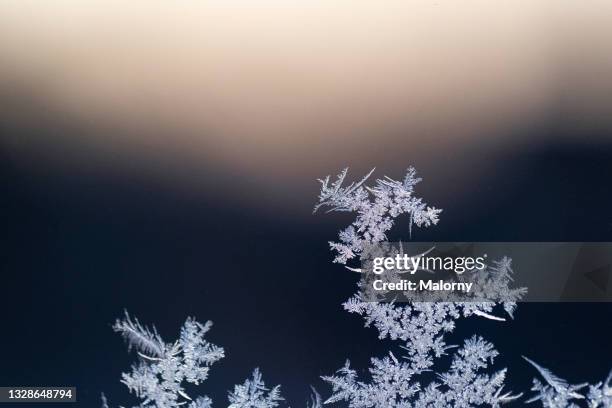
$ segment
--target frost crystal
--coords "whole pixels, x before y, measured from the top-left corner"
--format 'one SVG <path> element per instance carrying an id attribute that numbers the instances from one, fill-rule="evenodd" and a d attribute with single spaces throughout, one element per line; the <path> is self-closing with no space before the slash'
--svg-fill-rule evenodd
<path id="1" fill-rule="evenodd" d="M 143 400 L 137 407 L 142 408 L 174 408 L 178 407 L 195 408 L 212 408 L 212 400 L 206 396 L 200 396 L 193 400 L 185 391 L 183 387 L 187 383 L 198 385 L 208 377 L 209 367 L 224 357 L 224 349 L 204 340 L 204 335 L 211 329 L 212 322 L 200 323 L 189 317 L 182 326 L 179 339 L 172 343 L 165 343 L 154 327 L 150 329 L 144 326 L 136 319 L 132 319 L 126 311 L 124 318 L 116 321 L 112 328 L 124 337 L 128 344 L 128 349 L 135 348 L 140 359 L 139 363 L 133 366 L 131 373 L 122 373 L 122 381 L 135 395 Z M 275 408 L 283 399 L 280 395 L 280 385 L 268 390 L 265 386 L 260 371 L 256 367 L 252 379 L 248 379 L 241 385 L 236 385 L 233 392 L 228 393 L 229 408 Z M 315 396 L 311 408 L 321 408 L 320 398 L 313 389 Z M 102 408 L 109 408 L 106 396 L 101 394 Z"/>
<path id="2" fill-rule="evenodd" d="M 500 321 L 506 320 L 496 313 L 500 308 L 511 318 L 524 290 L 510 288 L 512 271 L 510 258 L 504 258 L 487 268 L 476 279 L 482 293 L 472 302 L 409 302 L 401 304 L 366 301 L 363 284 L 356 294 L 343 304 L 346 310 L 364 317 L 366 327 L 373 326 L 378 330 L 380 338 L 401 341 L 402 355 L 398 358 L 391 350 L 385 356 L 371 358 L 369 381 L 360 380 L 348 361 L 335 375 L 322 377 L 332 388 L 332 394 L 324 403 L 314 387 L 308 408 L 322 408 L 322 404 L 345 403 L 351 408 L 433 408 L 490 406 L 495 407 L 522 397 L 504 391 L 505 369 L 492 371 L 490 367 L 498 354 L 493 345 L 477 335 L 463 341 L 461 347 L 447 344 L 444 336 L 453 331 L 457 320 L 474 316 Z M 136 349 L 139 359 L 130 372 L 122 374 L 122 381 L 141 401 L 139 408 L 212 408 L 212 400 L 204 395 L 193 399 L 183 389 L 186 384 L 198 385 L 208 378 L 210 366 L 224 357 L 224 350 L 203 338 L 213 325 L 210 321 L 202 324 L 189 317 L 183 325 L 178 340 L 167 344 L 153 327 L 149 329 L 127 314 L 112 327 L 127 340 L 129 349 Z M 441 210 L 429 206 L 413 195 L 415 185 L 420 181 L 412 167 L 402 182 L 387 178 L 376 180 L 373 187 L 364 186 L 373 170 L 358 182 L 343 186 L 348 170 L 344 169 L 333 183 L 329 176 L 321 181 L 321 191 L 315 211 L 325 206 L 332 211 L 349 211 L 357 214 L 354 222 L 339 234 L 340 242 L 330 242 L 331 249 L 337 253 L 334 262 L 344 264 L 362 254 L 369 245 L 384 243 L 396 217 L 406 213 L 410 219 L 410 226 L 426 227 L 437 224 Z M 531 360 L 524 358 L 541 374 L 545 384 L 534 378 L 532 390 L 537 394 L 525 402 L 540 401 L 544 408 L 612 408 L 612 371 L 603 383 L 571 385 Z M 275 408 L 281 404 L 280 386 L 266 388 L 259 370 L 255 369 L 251 377 L 228 393 L 229 408 Z M 485 293 L 499 293 L 501 301 L 488 301 Z M 101 397 L 102 408 L 110 408 L 103 393 Z M 447 361 L 451 365 L 444 371 L 440 366 Z"/>
<path id="3" fill-rule="evenodd" d="M 132 320 L 126 311 L 125 317 L 114 324 L 113 329 L 125 338 L 130 348 L 135 348 L 140 358 L 139 363 L 133 366 L 131 373 L 122 373 L 122 381 L 135 395 L 143 400 L 140 406 L 149 407 L 174 407 L 191 399 L 186 393 L 183 387 L 183 383 L 199 384 L 207 378 L 210 366 L 224 357 L 224 349 L 204 340 L 204 335 L 209 331 L 212 325 L 210 321 L 203 325 L 199 323 L 192 318 L 188 318 L 182 327 L 179 339 L 173 343 L 167 343 L 163 341 L 155 329 L 149 329 L 141 325 L 137 319 Z M 192 402 L 189 406 L 193 408 L 202 408 L 210 406 L 210 400 L 206 397 L 201 397 Z"/>
<path id="4" fill-rule="evenodd" d="M 283 399 L 280 394 L 280 385 L 274 387 L 270 390 L 265 387 L 260 371 L 257 367 L 253 372 L 252 379 L 248 379 L 241 385 L 236 385 L 233 392 L 229 393 L 229 400 L 230 404 L 228 408 L 270 408 L 277 407 Z"/>
<path id="5" fill-rule="evenodd" d="M 522 357 L 528 362 L 537 370 L 544 379 L 546 383 L 545 384 L 534 378 L 531 390 L 536 392 L 536 395 L 529 399 L 527 402 L 541 401 L 543 408 L 576 408 L 581 407 L 574 401 L 581 400 L 586 400 L 586 406 L 590 408 L 612 408 L 612 370 L 605 381 L 594 385 L 590 385 L 586 383 L 571 385 L 565 380 L 558 377 L 549 370 L 539 365 L 526 357 Z M 578 391 L 589 386 L 587 395 L 580 394 Z"/>
<path id="6" fill-rule="evenodd" d="M 363 185 L 373 173 L 374 168 L 358 182 L 342 187 L 348 172 L 348 168 L 344 169 L 337 177 L 336 181 L 330 183 L 330 176 L 319 180 L 321 184 L 321 191 L 319 197 L 319 202 L 314 209 L 315 213 L 321 207 L 329 207 L 329 211 L 347 211 L 357 213 L 355 221 L 339 234 L 340 242 L 330 242 L 330 247 L 338 253 L 333 262 L 345 264 L 349 260 L 360 254 L 366 245 L 381 242 L 387 239 L 386 234 L 393 226 L 395 218 L 402 214 L 409 214 L 411 227 L 413 223 L 419 227 L 437 224 L 440 210 L 429 206 L 420 199 L 413 196 L 414 186 L 422 180 L 416 177 L 416 170 L 410 167 L 402 183 L 387 177 L 376 180 L 374 187 L 367 187 Z"/>
<path id="7" fill-rule="evenodd" d="M 332 394 L 325 403 L 347 402 L 350 408 L 386 407 L 391 408 L 432 408 L 489 406 L 496 407 L 519 398 L 522 394 L 514 395 L 503 391 L 506 369 L 487 374 L 490 365 L 498 354 L 493 345 L 477 335 L 470 338 L 452 354 L 450 367 L 446 372 L 439 369 L 441 359 L 454 347 L 445 342 L 445 335 L 454 330 L 456 320 L 463 317 L 475 316 L 502 321 L 506 319 L 492 313 L 499 306 L 512 318 L 517 302 L 525 293 L 523 289 L 510 288 L 512 271 L 510 258 L 504 258 L 485 269 L 476 279 L 481 292 L 475 299 L 486 298 L 486 293 L 495 293 L 504 301 L 450 302 L 409 302 L 401 304 L 377 302 L 361 281 L 357 293 L 342 305 L 346 310 L 364 317 L 366 327 L 373 326 L 378 330 L 380 339 L 388 338 L 402 342 L 403 355 L 398 359 L 390 350 L 387 356 L 371 358 L 370 381 L 360 380 L 348 361 L 335 375 L 322 378 L 332 385 Z M 440 210 L 426 205 L 421 199 L 413 196 L 415 185 L 420 181 L 413 168 L 409 168 L 403 182 L 396 181 L 387 177 L 376 180 L 374 187 L 365 187 L 365 183 L 373 171 L 361 180 L 346 187 L 342 186 L 347 175 L 347 169 L 343 170 L 332 184 L 329 176 L 321 180 L 321 191 L 315 211 L 325 206 L 331 211 L 348 211 L 357 213 L 356 220 L 339 234 L 340 242 L 330 242 L 331 249 L 337 253 L 334 262 L 343 264 L 365 252 L 369 244 L 384 243 L 396 217 L 402 214 L 409 214 L 411 226 L 426 227 L 437 224 Z M 587 408 L 612 408 L 612 371 L 606 381 L 591 385 L 585 384 L 571 385 L 529 359 L 524 358 L 539 371 L 547 384 L 534 380 L 533 390 L 537 394 L 526 402 L 540 401 L 544 408 L 571 408 L 580 407 L 573 401 L 582 400 Z M 588 393 L 584 395 L 578 392 L 588 386 Z M 346 266 L 348 270 L 362 271 Z"/>
<path id="8" fill-rule="evenodd" d="M 453 353 L 450 369 L 443 372 L 438 370 L 434 380 L 424 384 L 424 379 L 441 357 L 456 346 L 448 345 L 443 336 L 454 330 L 456 320 L 461 317 L 478 316 L 496 320 L 504 320 L 491 314 L 496 306 L 495 302 L 411 302 L 400 304 L 365 301 L 361 292 L 357 294 L 344 303 L 345 310 L 364 316 L 366 326 L 373 326 L 379 330 L 379 337 L 402 341 L 403 356 L 399 359 L 390 351 L 386 357 L 371 359 L 370 382 L 358 380 L 356 371 L 351 368 L 349 362 L 333 376 L 322 377 L 332 386 L 333 394 L 325 403 L 345 401 L 352 408 L 391 407 L 469 407 L 483 405 L 498 406 L 521 396 L 503 392 L 506 369 L 489 374 L 485 372 L 498 354 L 492 344 L 477 336 L 467 339 L 461 347 Z M 426 227 L 437 224 L 440 210 L 426 205 L 423 200 L 414 196 L 414 186 L 420 181 L 413 168 L 409 168 L 402 183 L 389 178 L 377 179 L 373 188 L 363 186 L 372 172 L 357 183 L 341 187 L 347 174 L 346 168 L 330 186 L 329 176 L 321 181 L 321 193 L 315 211 L 322 206 L 329 206 L 331 211 L 350 211 L 358 213 L 356 219 L 347 229 L 340 232 L 340 243 L 330 243 L 332 249 L 338 253 L 334 261 L 343 264 L 363 252 L 367 245 L 386 241 L 386 235 L 398 215 L 407 214 L 410 218 L 410 226 Z M 509 260 L 503 259 L 488 272 L 497 274 L 496 284 L 504 286 L 496 288 L 513 294 L 510 301 L 504 302 L 503 307 L 511 317 L 522 292 L 512 292 L 508 287 L 511 270 Z"/>

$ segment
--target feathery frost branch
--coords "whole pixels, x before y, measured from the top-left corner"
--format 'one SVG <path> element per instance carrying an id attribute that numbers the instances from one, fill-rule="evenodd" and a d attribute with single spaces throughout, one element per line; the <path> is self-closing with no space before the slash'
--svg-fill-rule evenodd
<path id="1" fill-rule="evenodd" d="M 548 369 L 541 366 L 527 357 L 522 357 L 537 370 L 546 383 L 543 383 L 536 379 L 533 380 L 533 385 L 531 389 L 537 394 L 530 398 L 525 403 L 531 403 L 539 400 L 544 408 L 574 408 L 579 407 L 575 400 L 585 400 L 587 408 L 612 408 L 612 370 L 604 382 L 600 382 L 594 385 L 590 385 L 586 383 L 571 385 L 565 380 L 555 375 Z M 577 392 L 588 387 L 587 395 Z"/>
<path id="2" fill-rule="evenodd" d="M 161 338 L 154 327 L 151 329 L 141 325 L 137 318 L 132 320 L 127 311 L 124 311 L 124 319 L 117 319 L 113 326 L 113 330 L 120 333 L 127 342 L 128 344 L 128 350 L 134 348 L 141 352 L 155 357 L 160 358 L 165 354 L 166 345 Z"/>
<path id="3" fill-rule="evenodd" d="M 442 210 L 429 206 L 421 199 L 413 196 L 414 186 L 422 180 L 416 176 L 416 170 L 410 166 L 403 181 L 397 181 L 387 177 L 383 179 L 377 179 L 372 187 L 365 186 L 365 182 L 369 179 L 375 169 L 373 169 L 358 182 L 352 183 L 346 187 L 342 186 L 348 173 L 348 168 L 344 169 L 337 177 L 336 181 L 330 184 L 330 176 L 320 179 L 321 189 L 319 196 L 319 201 L 314 208 L 315 213 L 320 207 L 329 207 L 328 212 L 335 211 L 347 211 L 356 213 L 356 219 L 351 225 L 339 234 L 340 242 L 330 242 L 330 246 L 337 254 L 334 262 L 345 264 L 349 260 L 354 258 L 361 253 L 365 245 L 381 242 L 387 239 L 386 234 L 393 226 L 395 218 L 402 214 L 408 214 L 410 218 L 410 232 L 413 224 L 419 227 L 425 227 L 437 224 L 439 215 Z"/>
<path id="4" fill-rule="evenodd" d="M 492 344 L 477 336 L 468 339 L 453 355 L 450 369 L 436 375 L 437 380 L 423 385 L 422 374 L 433 371 L 441 358 L 454 346 L 446 345 L 444 335 L 454 330 L 456 319 L 473 315 L 494 320 L 505 320 L 490 313 L 497 304 L 493 302 L 411 302 L 400 305 L 363 300 L 363 294 L 359 291 L 344 304 L 345 310 L 364 316 L 366 326 L 375 326 L 379 332 L 379 337 L 402 341 L 403 356 L 399 360 L 390 350 L 387 356 L 371 358 L 370 381 L 359 380 L 357 374 L 348 361 L 335 375 L 322 377 L 332 388 L 332 394 L 324 403 L 331 404 L 343 401 L 351 408 L 387 407 L 392 408 L 446 408 L 450 406 L 469 407 L 485 404 L 495 407 L 518 398 L 520 394 L 502 393 L 506 372 L 505 368 L 488 375 L 485 371 L 498 353 Z M 417 178 L 415 169 L 411 167 L 401 182 L 388 177 L 377 179 L 372 187 L 365 186 L 365 181 L 371 176 L 372 171 L 360 181 L 343 189 L 342 185 L 347 175 L 347 169 L 343 170 L 331 186 L 329 176 L 321 180 L 321 191 L 315 211 L 322 206 L 330 207 L 330 211 L 350 211 L 356 213 L 356 220 L 339 234 L 340 242 L 330 242 L 330 247 L 336 254 L 334 262 L 344 264 L 351 271 L 362 272 L 357 268 L 349 267 L 345 264 L 362 253 L 366 245 L 387 242 L 387 232 L 393 227 L 395 218 L 403 214 L 409 215 L 410 226 L 426 227 L 437 224 L 441 210 L 428 205 L 420 198 L 414 197 L 414 188 L 422 179 Z M 481 283 L 509 293 L 511 299 L 520 299 L 522 292 L 512 292 L 508 287 L 511 272 L 510 263 L 502 260 L 489 269 L 489 277 L 483 277 Z M 511 317 L 516 302 L 504 302 L 504 309 Z M 492 275 L 499 279 L 488 279 Z"/>
<path id="5" fill-rule="evenodd" d="M 277 407 L 283 399 L 280 393 L 280 386 L 278 385 L 270 389 L 266 388 L 265 384 L 262 379 L 262 376 L 258 368 L 255 368 L 252 375 L 252 379 L 246 379 L 243 384 L 235 386 L 234 391 L 229 394 L 229 400 L 230 404 L 227 408 L 270 408 Z"/>

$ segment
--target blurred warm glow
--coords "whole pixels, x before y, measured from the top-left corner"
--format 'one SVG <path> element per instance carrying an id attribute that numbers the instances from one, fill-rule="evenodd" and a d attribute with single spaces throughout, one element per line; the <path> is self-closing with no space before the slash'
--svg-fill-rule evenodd
<path id="1" fill-rule="evenodd" d="M 14 0 L 0 3 L 0 85 L 44 101 L 46 113 L 99 128 L 123 129 L 121 136 L 106 134 L 62 134 L 60 143 L 112 151 L 134 152 L 137 156 L 175 154 L 184 159 L 246 168 L 256 172 L 273 167 L 272 162 L 298 173 L 315 162 L 334 169 L 348 161 L 402 157 L 396 146 L 412 143 L 415 154 L 426 154 L 438 148 L 470 143 L 480 145 L 478 138 L 497 138 L 498 147 L 533 142 L 534 134 L 517 135 L 506 130 L 559 112 L 589 123 L 607 122 L 612 94 L 612 52 L 608 39 L 612 37 L 612 2 L 605 0 L 582 2 L 539 0 L 509 2 L 430 0 L 376 2 L 315 0 L 307 1 L 254 0 L 174 1 L 59 1 L 49 2 Z M 45 144 L 43 140 L 16 141 L 7 133 L 1 143 L 15 152 Z"/>

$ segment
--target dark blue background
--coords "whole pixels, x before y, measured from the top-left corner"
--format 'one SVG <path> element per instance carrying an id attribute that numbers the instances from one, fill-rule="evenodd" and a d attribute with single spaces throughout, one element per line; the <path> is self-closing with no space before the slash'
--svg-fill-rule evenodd
<path id="1" fill-rule="evenodd" d="M 134 359 L 110 325 L 126 309 L 146 323 L 154 323 L 166 340 L 173 340 L 186 316 L 215 321 L 208 339 L 226 349 L 227 357 L 212 367 L 210 379 L 197 389 L 213 398 L 220 407 L 226 402 L 226 391 L 245 379 L 254 367 L 260 366 L 268 385 L 280 383 L 291 406 L 303 406 L 312 383 L 326 398 L 331 390 L 318 377 L 332 373 L 348 358 L 364 372 L 371 356 L 384 354 L 389 343 L 378 341 L 376 330 L 362 328 L 362 319 L 343 311 L 340 304 L 353 293 L 356 277 L 333 263 L 327 244 L 352 218 L 346 214 L 310 215 L 319 185 L 312 179 L 296 179 L 294 188 L 312 195 L 312 201 L 303 203 L 289 213 L 276 214 L 248 204 L 252 194 L 242 200 L 226 200 L 223 183 L 209 186 L 207 195 L 190 196 L 149 181 L 113 176 L 41 171 L 3 154 L 0 161 L 2 314 L 0 385 L 75 385 L 78 389 L 79 406 L 99 406 L 99 394 L 104 391 L 113 406 L 136 403 L 118 381 Z M 582 144 L 548 143 L 508 154 L 498 162 L 498 173 L 465 186 L 465 194 L 453 201 L 441 200 L 432 187 L 454 183 L 426 173 L 418 190 L 428 201 L 444 209 L 439 227 L 414 232 L 414 239 L 446 241 L 612 241 L 612 194 L 610 187 L 612 148 Z M 571 382 L 603 380 L 612 366 L 612 304 L 522 304 L 514 321 L 501 323 L 478 319 L 462 320 L 449 342 L 477 332 L 494 342 L 501 354 L 496 367 L 509 367 L 509 389 L 525 392 L 536 372 L 519 357 L 525 354 Z M 407 224 L 399 223 L 392 238 L 407 237 Z M 234 190 L 249 185 L 247 176 L 232 183 Z M 418 158 L 400 164 L 419 167 Z M 316 169 L 321 176 L 337 169 Z"/>

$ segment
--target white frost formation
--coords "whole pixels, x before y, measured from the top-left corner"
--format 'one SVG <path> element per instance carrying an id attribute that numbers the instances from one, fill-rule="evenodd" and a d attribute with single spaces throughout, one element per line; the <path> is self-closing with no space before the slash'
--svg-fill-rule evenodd
<path id="1" fill-rule="evenodd" d="M 333 376 L 323 378 L 332 385 L 333 393 L 326 403 L 345 401 L 350 408 L 386 407 L 393 408 L 425 408 L 470 407 L 484 404 L 495 407 L 520 397 L 503 391 L 506 372 L 505 368 L 489 374 L 485 372 L 498 354 L 492 344 L 477 336 L 467 339 L 461 347 L 453 353 L 450 369 L 443 372 L 438 371 L 433 380 L 425 383 L 424 379 L 433 371 L 435 362 L 456 346 L 446 344 L 444 335 L 454 330 L 456 319 L 476 315 L 496 320 L 501 319 L 491 313 L 497 304 L 490 302 L 411 302 L 400 304 L 363 301 L 359 292 L 343 304 L 346 310 L 364 316 L 366 326 L 377 327 L 380 339 L 389 338 L 403 341 L 404 356 L 398 358 L 391 352 L 383 358 L 371 358 L 370 382 L 358 380 L 356 371 L 350 368 L 349 362 Z M 331 185 L 329 176 L 321 180 L 321 191 L 315 211 L 323 206 L 330 207 L 330 211 L 349 211 L 357 213 L 356 220 L 346 229 L 340 232 L 340 243 L 330 242 L 330 247 L 338 253 L 334 261 L 343 264 L 360 255 L 366 245 L 387 241 L 386 233 L 392 228 L 395 217 L 406 213 L 410 218 L 410 226 L 425 227 L 437 224 L 441 210 L 429 206 L 413 195 L 415 185 L 420 181 L 414 168 L 409 168 L 402 183 L 387 177 L 376 180 L 374 187 L 366 187 L 365 183 L 374 170 L 361 180 L 346 187 L 342 186 L 347 174 L 345 168 Z M 511 317 L 516 302 L 508 302 L 503 307 Z"/>
<path id="2" fill-rule="evenodd" d="M 504 287 L 495 287 L 511 295 L 499 304 L 493 302 L 411 302 L 400 304 L 365 301 L 360 291 L 342 305 L 346 310 L 364 316 L 366 327 L 373 326 L 378 330 L 380 339 L 388 338 L 402 341 L 403 354 L 399 359 L 390 351 L 386 357 L 371 358 L 370 380 L 360 380 L 348 362 L 335 375 L 322 378 L 332 385 L 332 395 L 324 402 L 328 404 L 344 401 L 351 408 L 433 408 L 489 406 L 496 407 L 519 398 L 523 395 L 503 392 L 506 369 L 486 373 L 498 353 L 491 344 L 478 335 L 467 339 L 461 347 L 452 353 L 450 368 L 444 372 L 438 369 L 441 357 L 457 346 L 446 344 L 444 337 L 455 329 L 455 321 L 462 317 L 476 316 L 502 321 L 506 319 L 491 313 L 499 305 L 511 317 L 523 293 L 522 289 L 510 289 L 512 269 L 510 259 L 503 258 L 487 271 L 502 276 L 494 281 Z M 441 210 L 429 206 L 413 195 L 415 185 L 422 180 L 416 177 L 416 171 L 411 166 L 402 182 L 387 177 L 375 180 L 374 187 L 365 186 L 374 169 L 358 182 L 343 187 L 348 169 L 343 169 L 334 182 L 330 182 L 330 176 L 320 180 L 321 190 L 315 212 L 322 207 L 328 207 L 330 211 L 346 211 L 356 213 L 356 220 L 339 234 L 340 242 L 330 242 L 330 247 L 336 254 L 334 262 L 343 264 L 351 271 L 361 271 L 345 265 L 348 261 L 359 256 L 369 244 L 384 243 L 397 215 L 406 214 L 410 217 L 410 235 L 412 226 L 425 227 L 437 224 Z M 612 408 L 612 372 L 605 382 L 590 386 L 587 397 L 576 392 L 589 384 L 572 386 L 528 359 L 548 382 L 546 386 L 535 380 L 533 390 L 538 394 L 526 402 L 540 400 L 545 408 L 578 408 L 571 400 L 584 398 L 590 408 Z"/>
<path id="3" fill-rule="evenodd" d="M 140 360 L 137 364 L 133 365 L 131 372 L 122 374 L 122 382 L 142 401 L 137 407 L 142 408 L 173 408 L 181 406 L 188 408 L 212 408 L 212 401 L 208 396 L 202 396 L 192 399 L 183 386 L 188 383 L 198 385 L 208 377 L 210 366 L 225 356 L 222 348 L 207 341 L 203 336 L 211 329 L 212 321 L 202 324 L 191 318 L 187 319 L 181 330 L 179 339 L 172 343 L 165 343 L 154 327 L 150 329 L 144 326 L 136 319 L 132 319 L 126 312 L 125 316 L 114 324 L 113 329 L 124 337 L 129 347 L 136 350 Z M 256 367 L 251 379 L 247 379 L 243 384 L 235 386 L 228 396 L 230 404 L 227 408 L 276 408 L 283 399 L 280 394 L 280 385 L 268 390 L 263 381 L 260 371 Z M 102 393 L 102 408 L 108 408 L 107 398 Z M 312 408 L 320 408 L 319 405 Z"/>
<path id="4" fill-rule="evenodd" d="M 546 382 L 546 385 L 536 379 L 533 380 L 533 385 L 531 390 L 537 394 L 525 402 L 529 403 L 537 401 L 541 401 L 543 408 L 578 408 L 581 406 L 575 403 L 576 400 L 585 400 L 588 408 L 612 408 L 612 370 L 605 381 L 592 385 L 585 383 L 571 385 L 565 380 L 558 377 L 549 370 L 539 365 L 533 361 L 523 356 L 525 360 L 535 367 Z M 588 387 L 588 391 L 586 396 L 577 392 Z"/>
<path id="5" fill-rule="evenodd" d="M 357 373 L 348 362 L 334 375 L 322 378 L 332 386 L 332 395 L 324 402 L 314 388 L 309 408 L 321 408 L 323 404 L 345 403 L 351 408 L 466 408 L 480 406 L 498 407 L 523 395 L 503 391 L 507 369 L 489 370 L 498 354 L 493 345 L 476 335 L 465 340 L 461 346 L 447 344 L 444 337 L 455 329 L 455 321 L 463 317 L 476 316 L 498 321 L 506 320 L 493 312 L 499 307 L 511 318 L 523 291 L 509 288 L 512 272 L 510 259 L 504 258 L 490 267 L 496 290 L 505 290 L 510 294 L 505 302 L 411 302 L 400 304 L 363 301 L 359 292 L 343 304 L 346 310 L 364 316 L 366 326 L 375 326 L 381 339 L 401 340 L 402 355 L 398 358 L 391 350 L 386 356 L 372 358 L 368 380 L 359 380 Z M 208 376 L 210 366 L 225 356 L 224 349 L 203 339 L 212 326 L 211 321 L 201 324 L 191 317 L 185 321 L 178 340 L 167 344 L 154 328 L 148 329 L 126 313 L 124 318 L 116 321 L 113 328 L 125 338 L 129 347 L 136 350 L 139 359 L 130 372 L 122 374 L 122 381 L 141 401 L 138 408 L 212 408 L 212 400 L 206 396 L 191 398 L 184 389 L 187 384 L 200 385 Z M 348 171 L 344 169 L 332 184 L 329 176 L 320 181 L 322 185 L 318 203 L 315 208 L 329 207 L 331 211 L 348 211 L 357 213 L 355 221 L 340 233 L 340 242 L 330 242 L 331 249 L 336 252 L 335 262 L 343 264 L 359 256 L 365 246 L 387 241 L 386 235 L 399 215 L 406 214 L 410 217 L 410 226 L 426 227 L 437 224 L 441 210 L 429 206 L 413 195 L 415 185 L 420 181 L 412 167 L 402 182 L 387 178 L 376 180 L 374 187 L 366 187 L 365 183 L 374 170 L 358 182 L 343 186 Z M 540 373 L 546 383 L 534 380 L 532 390 L 537 394 L 525 402 L 540 401 L 544 408 L 575 408 L 580 400 L 588 408 L 612 408 L 612 371 L 605 381 L 592 385 L 587 384 L 571 385 L 531 360 L 525 358 Z M 229 408 L 276 408 L 283 401 L 279 385 L 269 389 L 265 386 L 259 369 L 255 369 L 251 377 L 228 394 Z M 444 356 L 449 354 L 450 366 L 444 371 L 439 369 Z M 102 394 L 102 408 L 109 408 L 106 396 Z M 587 387 L 589 392 L 582 394 L 578 392 Z"/>

